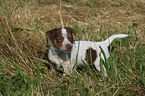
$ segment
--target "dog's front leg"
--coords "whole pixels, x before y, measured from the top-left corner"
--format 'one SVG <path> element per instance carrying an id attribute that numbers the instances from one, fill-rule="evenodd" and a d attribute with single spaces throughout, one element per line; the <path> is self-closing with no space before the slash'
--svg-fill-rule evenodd
<path id="1" fill-rule="evenodd" d="M 65 73 L 62 75 L 65 76 L 65 74 L 70 75 L 72 72 L 72 70 L 69 62 L 65 62 L 67 63 L 63 64 L 63 68 Z"/>

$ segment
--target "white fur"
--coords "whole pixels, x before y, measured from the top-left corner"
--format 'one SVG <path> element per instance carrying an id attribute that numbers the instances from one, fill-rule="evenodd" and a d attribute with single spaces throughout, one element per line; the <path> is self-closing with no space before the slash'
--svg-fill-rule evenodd
<path id="1" fill-rule="evenodd" d="M 119 38 L 123 38 L 129 35 L 123 34 L 116 34 L 114 35 L 113 35 L 104 41 L 100 42 L 83 41 L 75 41 L 73 45 L 72 51 L 70 52 L 66 52 L 68 53 L 62 52 L 62 54 L 60 55 L 57 54 L 60 52 L 55 52 L 53 44 L 52 45 L 49 50 L 48 56 L 51 61 L 57 64 L 57 67 L 60 67 L 62 65 L 64 69 L 65 73 L 69 74 L 71 73 L 75 63 L 77 62 L 77 65 L 84 65 L 83 60 L 86 64 L 87 63 L 85 55 L 86 54 L 86 50 L 91 47 L 92 48 L 97 51 L 97 57 L 94 63 L 95 66 L 98 71 L 100 71 L 100 58 L 101 58 L 104 60 L 105 61 L 104 57 L 99 46 L 102 48 L 105 53 L 106 57 L 106 59 L 108 59 L 110 55 L 108 49 L 108 47 L 114 39 Z M 104 76 L 107 77 L 107 75 L 106 70 L 104 65 L 103 64 L 104 72 L 105 70 Z M 77 55 L 78 53 L 78 57 L 76 60 Z M 102 56 L 100 57 L 100 53 L 101 55 Z"/>
<path id="2" fill-rule="evenodd" d="M 67 35 L 67 30 L 64 28 L 61 29 L 62 35 L 64 37 L 64 41 L 62 43 L 62 47 L 59 49 L 63 50 L 67 50 L 66 47 L 67 44 L 70 44 L 72 47 L 73 44 L 68 40 Z"/>

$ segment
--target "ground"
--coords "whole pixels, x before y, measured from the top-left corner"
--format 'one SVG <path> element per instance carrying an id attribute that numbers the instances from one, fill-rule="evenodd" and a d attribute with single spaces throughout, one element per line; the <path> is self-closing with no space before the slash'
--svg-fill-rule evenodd
<path id="1" fill-rule="evenodd" d="M 94 96 L 98 95 L 105 96 L 107 95 L 112 96 L 112 95 L 117 96 L 132 95 L 145 96 L 145 78 L 144 74 L 145 70 L 145 60 L 144 56 L 145 52 L 145 8 L 145 0 L 77 0 L 10 0 L 4 0 L 0 2 L 0 69 L 0 95 L 48 95 L 52 96 L 57 95 L 63 95 L 67 96 L 71 95 L 76 96 Z M 130 35 L 126 38 L 122 39 L 117 39 L 113 42 L 109 48 L 111 56 L 105 64 L 108 74 L 108 78 L 103 78 L 98 76 L 98 72 L 93 72 L 90 68 L 86 66 L 86 70 L 82 71 L 77 70 L 74 68 L 73 74 L 62 77 L 60 73 L 54 70 L 49 70 L 52 64 L 47 61 L 47 53 L 51 42 L 47 40 L 45 32 L 54 28 L 62 27 L 67 26 L 73 28 L 77 31 L 77 37 L 73 38 L 76 40 L 95 41 L 101 41 L 107 39 L 110 35 L 121 33 Z"/>

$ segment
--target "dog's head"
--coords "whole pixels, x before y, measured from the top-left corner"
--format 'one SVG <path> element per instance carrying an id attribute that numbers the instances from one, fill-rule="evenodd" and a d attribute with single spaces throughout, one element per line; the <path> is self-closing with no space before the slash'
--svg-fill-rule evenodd
<path id="1" fill-rule="evenodd" d="M 55 47 L 56 48 L 63 51 L 71 51 L 72 49 L 73 44 L 74 40 L 73 38 L 73 34 L 76 35 L 76 31 L 74 29 L 67 27 L 63 27 L 65 28 L 59 28 L 53 29 L 49 31 L 46 32 L 46 34 L 48 38 L 48 40 L 52 41 L 52 42 Z"/>

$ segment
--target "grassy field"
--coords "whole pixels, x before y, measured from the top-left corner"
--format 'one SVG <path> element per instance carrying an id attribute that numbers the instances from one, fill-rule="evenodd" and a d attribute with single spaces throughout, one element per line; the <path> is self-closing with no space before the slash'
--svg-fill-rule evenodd
<path id="1" fill-rule="evenodd" d="M 73 96 L 127 96 L 145 96 L 145 38 L 145 0 L 59 0 L 0 0 L 0 95 L 16 96 L 18 95 L 23 96 L 27 95 L 32 96 Z M 48 48 L 50 44 L 46 38 L 45 32 L 51 29 L 62 26 L 68 26 L 76 29 L 77 33 L 77 37 L 75 37 L 75 40 L 97 41 L 101 41 L 106 39 L 110 36 L 114 34 L 122 33 L 130 35 L 126 38 L 122 39 L 117 39 L 113 42 L 109 48 L 111 56 L 105 64 L 108 74 L 108 78 L 101 78 L 96 74 L 99 72 L 94 72 L 89 68 L 83 71 L 79 71 L 74 70 L 73 74 L 65 76 L 63 79 L 60 73 L 48 68 L 52 65 L 47 60 L 47 56 Z"/>

